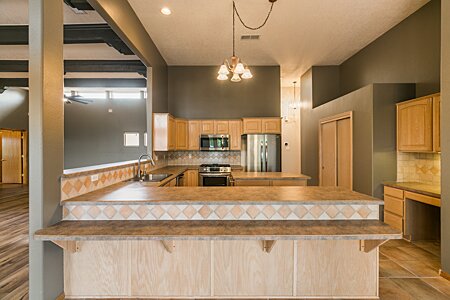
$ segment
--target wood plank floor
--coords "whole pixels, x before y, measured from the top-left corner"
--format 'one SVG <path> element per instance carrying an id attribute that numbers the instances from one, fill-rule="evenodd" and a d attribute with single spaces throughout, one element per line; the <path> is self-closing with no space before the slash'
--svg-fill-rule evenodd
<path id="1" fill-rule="evenodd" d="M 12 185 L 0 184 L 0 299 L 28 299 L 28 204 L 28 187 L 21 185 Z"/>
<path id="2" fill-rule="evenodd" d="M 429 299 L 437 300 L 444 299 L 450 299 L 450 282 L 440 277 L 437 272 L 440 266 L 440 244 L 436 242 L 420 242 L 410 243 L 402 240 L 386 242 L 380 249 L 380 300 Z M 28 299 L 28 187 L 19 185 L 0 185 L 0 299 Z"/>

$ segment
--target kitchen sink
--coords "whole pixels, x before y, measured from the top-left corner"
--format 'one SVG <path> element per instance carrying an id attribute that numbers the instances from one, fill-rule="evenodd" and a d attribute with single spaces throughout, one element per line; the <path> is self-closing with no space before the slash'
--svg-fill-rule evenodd
<path id="1" fill-rule="evenodd" d="M 156 174 L 148 174 L 144 175 L 141 179 L 135 178 L 134 177 L 134 181 L 149 182 L 158 182 L 162 181 L 167 178 L 173 175 L 174 174 L 163 173 L 160 173 Z"/>

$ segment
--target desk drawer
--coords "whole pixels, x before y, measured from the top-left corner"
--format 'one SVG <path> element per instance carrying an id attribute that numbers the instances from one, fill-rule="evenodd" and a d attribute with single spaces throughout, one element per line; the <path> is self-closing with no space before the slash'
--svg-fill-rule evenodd
<path id="1" fill-rule="evenodd" d="M 384 207 L 385 211 L 387 211 L 397 215 L 403 217 L 404 213 L 404 200 L 402 200 L 386 195 L 384 197 Z"/>
<path id="2" fill-rule="evenodd" d="M 391 187 L 385 186 L 384 189 L 384 195 L 387 195 L 396 198 L 403 199 L 404 195 L 404 191 L 400 189 L 393 188 Z"/>
<path id="3" fill-rule="evenodd" d="M 384 214 L 384 222 L 395 228 L 401 230 L 403 233 L 403 218 L 387 211 L 385 211 Z"/>

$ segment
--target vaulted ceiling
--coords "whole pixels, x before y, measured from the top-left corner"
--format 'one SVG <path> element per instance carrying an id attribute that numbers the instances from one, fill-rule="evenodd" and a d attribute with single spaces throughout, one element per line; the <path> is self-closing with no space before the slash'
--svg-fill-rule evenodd
<path id="1" fill-rule="evenodd" d="M 237 40 L 237 54 L 250 65 L 280 65 L 284 83 L 299 78 L 311 65 L 333 65 L 341 63 L 424 5 L 429 0 L 278 0 L 275 4 L 271 18 L 265 27 L 255 33 L 262 35 L 258 41 L 240 41 L 240 35 L 254 33 L 246 29 L 240 24 L 236 22 Z M 220 65 L 223 59 L 232 55 L 232 0 L 128 0 L 169 65 Z M 236 5 L 244 21 L 254 27 L 264 20 L 270 6 L 268 0 L 236 0 Z M 173 11 L 170 16 L 161 15 L 160 11 L 163 6 L 167 6 Z"/>

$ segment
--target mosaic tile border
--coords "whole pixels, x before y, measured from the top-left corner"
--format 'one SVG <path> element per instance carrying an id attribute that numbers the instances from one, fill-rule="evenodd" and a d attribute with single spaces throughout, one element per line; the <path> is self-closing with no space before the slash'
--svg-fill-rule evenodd
<path id="1" fill-rule="evenodd" d="M 154 204 L 132 205 L 110 205 L 106 204 L 84 205 L 72 205 L 66 204 L 63 209 L 63 219 L 66 220 L 379 220 L 379 205 L 293 205 L 271 204 L 243 204 L 231 205 L 209 204 Z"/>

